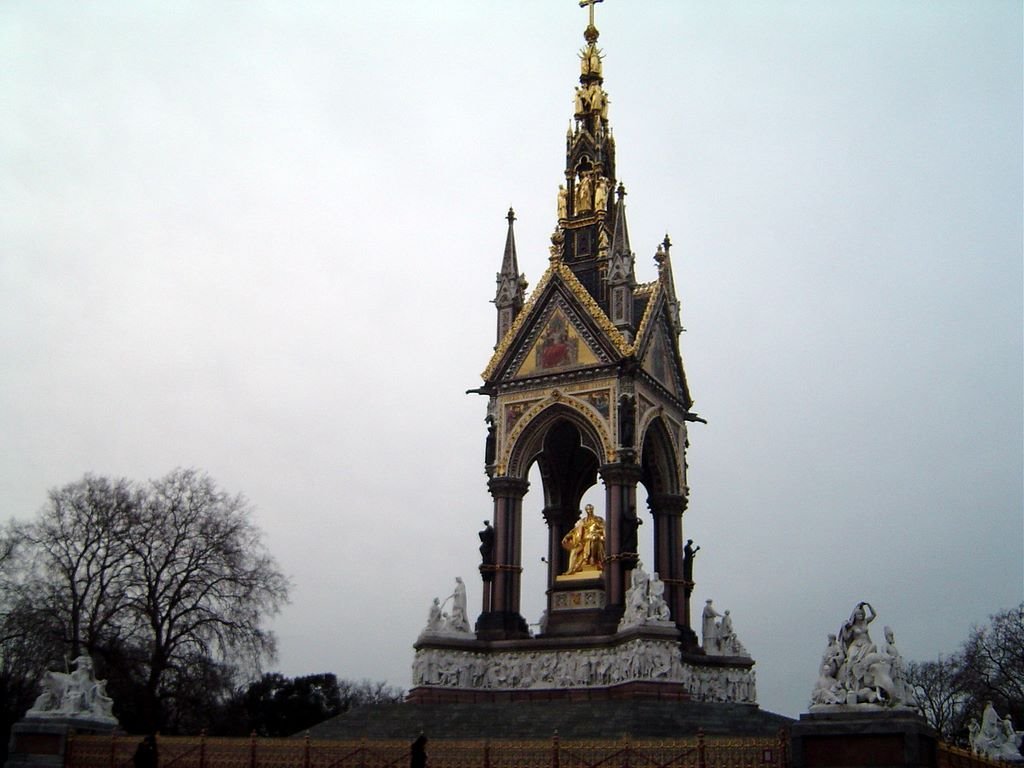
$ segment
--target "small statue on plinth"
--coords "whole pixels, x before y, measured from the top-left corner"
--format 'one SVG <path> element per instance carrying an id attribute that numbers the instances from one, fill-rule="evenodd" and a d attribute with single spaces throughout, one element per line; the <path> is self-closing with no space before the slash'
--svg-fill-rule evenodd
<path id="1" fill-rule="evenodd" d="M 489 520 L 483 520 L 484 529 L 480 531 L 478 535 L 481 542 L 479 549 L 481 556 L 481 563 L 486 566 L 495 564 L 494 550 L 495 538 L 495 530 L 491 525 Z"/>
<path id="2" fill-rule="evenodd" d="M 693 564 L 696 553 L 700 550 L 701 546 L 693 547 L 693 539 L 688 539 L 684 546 L 683 571 L 683 577 L 686 582 L 693 583 Z"/>

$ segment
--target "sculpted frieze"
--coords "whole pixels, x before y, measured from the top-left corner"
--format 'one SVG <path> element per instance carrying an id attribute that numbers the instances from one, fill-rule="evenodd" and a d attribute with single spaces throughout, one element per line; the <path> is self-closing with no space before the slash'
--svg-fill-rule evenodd
<path id="1" fill-rule="evenodd" d="M 421 648 L 417 650 L 413 666 L 413 685 L 474 690 L 508 690 L 604 687 L 637 681 L 655 681 L 681 684 L 694 700 L 717 702 L 756 703 L 755 675 L 752 669 L 744 667 L 706 667 L 681 662 L 676 641 L 640 637 L 612 647 L 581 649 L 522 651 L 474 651 L 438 648 Z"/>

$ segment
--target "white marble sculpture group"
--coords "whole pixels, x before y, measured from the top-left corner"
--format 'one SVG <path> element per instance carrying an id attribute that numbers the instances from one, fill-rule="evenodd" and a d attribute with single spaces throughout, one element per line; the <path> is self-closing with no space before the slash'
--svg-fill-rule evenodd
<path id="1" fill-rule="evenodd" d="M 972 719 L 968 726 L 970 744 L 973 752 L 991 759 L 1009 761 L 1024 761 L 1020 751 L 1024 731 L 1015 731 L 1010 717 L 1000 718 L 993 706 L 992 701 L 987 701 L 980 725 L 976 719 Z"/>
<path id="2" fill-rule="evenodd" d="M 624 614 L 618 626 L 619 631 L 632 627 L 641 626 L 649 623 L 660 624 L 668 626 L 672 624 L 670 610 L 664 598 L 665 584 L 660 579 L 657 572 L 648 576 L 639 561 L 632 572 L 630 587 L 626 590 Z"/>
<path id="3" fill-rule="evenodd" d="M 113 701 L 105 691 L 106 681 L 95 679 L 92 661 L 88 656 L 82 655 L 74 660 L 75 670 L 69 673 L 50 671 L 46 673 L 43 682 L 43 690 L 25 716 L 29 718 L 70 718 L 116 724 L 117 721 L 112 712 Z"/>
<path id="4" fill-rule="evenodd" d="M 436 635 L 455 636 L 472 636 L 472 629 L 468 619 L 466 587 L 461 577 L 456 577 L 456 584 L 453 592 L 443 602 L 435 596 L 429 609 L 427 624 L 420 636 Z M 452 603 L 450 612 L 442 611 L 450 599 Z"/>
<path id="5" fill-rule="evenodd" d="M 725 610 L 723 614 L 719 614 L 712 605 L 713 601 L 708 599 L 702 612 L 702 647 L 707 655 L 734 656 L 749 657 L 749 654 L 736 635 L 733 627 L 731 615 L 729 610 Z"/>
<path id="6" fill-rule="evenodd" d="M 850 708 L 889 708 L 914 709 L 918 705 L 912 689 L 907 682 L 902 658 L 895 645 L 893 630 L 889 626 L 884 629 L 885 643 L 883 647 L 876 646 L 870 638 L 868 626 L 877 616 L 873 608 L 868 602 L 860 602 L 855 607 L 850 617 L 841 627 L 838 635 L 829 634 L 827 647 L 821 661 L 818 678 L 811 695 L 811 712 Z"/>

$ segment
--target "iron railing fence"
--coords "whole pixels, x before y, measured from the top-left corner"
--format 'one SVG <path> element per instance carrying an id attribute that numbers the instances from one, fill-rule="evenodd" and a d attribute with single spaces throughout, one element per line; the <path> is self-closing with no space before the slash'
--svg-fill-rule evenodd
<path id="1" fill-rule="evenodd" d="M 1010 763 L 989 759 L 965 749 L 940 742 L 937 751 L 937 762 L 938 768 L 1007 768 Z"/>
<path id="2" fill-rule="evenodd" d="M 787 735 L 769 738 L 729 738 L 699 734 L 693 738 L 648 740 L 570 740 L 557 737 L 537 740 L 429 740 L 427 747 L 430 768 L 788 768 Z M 158 768 L 405 768 L 410 763 L 410 742 L 402 740 L 323 741 L 306 739 L 180 737 L 157 736 Z M 140 737 L 116 736 L 76 736 L 69 740 L 64 768 L 133 768 L 132 759 Z"/>

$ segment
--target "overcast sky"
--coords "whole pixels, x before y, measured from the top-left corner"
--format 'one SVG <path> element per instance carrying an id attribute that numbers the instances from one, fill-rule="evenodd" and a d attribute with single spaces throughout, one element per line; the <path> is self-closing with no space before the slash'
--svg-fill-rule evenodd
<path id="1" fill-rule="evenodd" d="M 5 0 L 0 9 L 0 514 L 31 518 L 48 492 L 89 472 L 144 480 L 181 466 L 204 468 L 227 490 L 248 495 L 269 547 L 293 582 L 292 602 L 274 623 L 285 675 L 325 672 L 410 686 L 413 647 L 432 597 L 449 594 L 456 574 L 465 577 L 474 614 L 480 604 L 476 531 L 492 507 L 483 470 L 485 399 L 471 394 L 495 344 L 494 292 L 510 205 L 515 207 L 519 265 L 534 286 L 545 268 L 586 15 L 575 0 L 308 2 L 61 2 Z M 825 642 L 859 600 L 870 600 L 909 660 L 953 652 L 975 622 L 1024 600 L 1022 472 L 1022 10 L 1018 1 L 801 2 L 609 0 L 596 8 L 613 124 L 639 280 L 653 280 L 655 245 L 669 233 L 685 327 L 682 348 L 695 408 L 709 423 L 692 425 L 686 534 L 700 544 L 693 602 L 731 609 L 737 634 L 755 657 L 761 706 L 792 716 L 804 711 Z M 526 502 L 524 613 L 535 623 L 543 606 L 543 523 L 537 482 Z"/>

